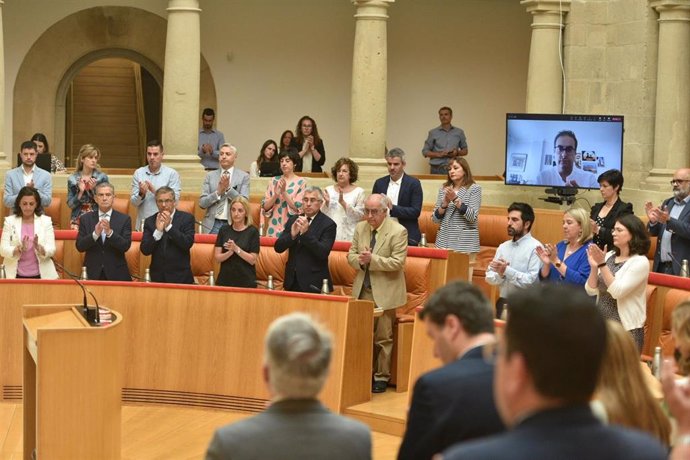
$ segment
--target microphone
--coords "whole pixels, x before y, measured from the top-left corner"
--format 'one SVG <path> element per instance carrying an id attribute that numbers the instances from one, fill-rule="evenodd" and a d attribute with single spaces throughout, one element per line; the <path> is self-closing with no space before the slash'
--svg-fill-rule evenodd
<path id="1" fill-rule="evenodd" d="M 204 229 L 209 231 L 209 233 L 213 229 L 203 224 L 201 221 L 195 220 L 195 223 L 202 227 Z"/>
<path id="2" fill-rule="evenodd" d="M 312 284 L 311 285 L 310 283 L 309 288 L 318 293 L 321 293 L 321 289 L 317 287 Z"/>
<path id="3" fill-rule="evenodd" d="M 673 256 L 671 252 L 667 252 L 666 255 L 670 257 L 672 259 L 672 263 L 674 263 L 680 267 L 682 267 L 682 264 L 678 262 L 676 258 Z"/>
<path id="4" fill-rule="evenodd" d="M 83 300 L 82 313 L 89 323 L 95 325 L 100 325 L 100 313 L 98 301 L 92 292 L 86 288 L 84 284 L 79 279 L 79 278 L 68 270 L 53 258 L 51 258 L 54 264 L 79 285 L 83 293 Z M 93 299 L 95 303 L 95 311 L 93 316 L 90 314 L 87 303 L 87 292 Z"/>

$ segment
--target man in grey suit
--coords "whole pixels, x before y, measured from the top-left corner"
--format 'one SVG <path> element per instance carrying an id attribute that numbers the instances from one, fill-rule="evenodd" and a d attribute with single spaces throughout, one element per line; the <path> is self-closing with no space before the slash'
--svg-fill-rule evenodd
<path id="1" fill-rule="evenodd" d="M 265 342 L 265 359 L 263 373 L 271 398 L 271 406 L 259 415 L 222 427 L 216 431 L 206 453 L 206 460 L 261 458 L 302 459 L 371 459 L 371 437 L 369 428 L 361 423 L 330 412 L 316 398 L 326 380 L 332 352 L 332 342 L 330 334 L 312 320 L 310 316 L 302 313 L 293 313 L 277 319 L 269 327 Z"/>
<path id="2" fill-rule="evenodd" d="M 40 196 L 42 206 L 46 208 L 50 205 L 52 198 L 52 181 L 50 173 L 47 172 L 35 165 L 37 154 L 36 145 L 31 141 L 26 141 L 21 144 L 20 156 L 22 164 L 17 167 L 6 171 L 4 187 L 4 205 L 8 208 L 12 208 L 20 189 L 25 186 L 29 186 L 37 189 Z"/>
<path id="3" fill-rule="evenodd" d="M 249 174 L 233 166 L 237 157 L 237 148 L 225 142 L 221 147 L 219 153 L 219 169 L 208 172 L 204 180 L 198 206 L 207 211 L 202 223 L 204 233 L 217 234 L 221 227 L 228 222 L 228 202 L 239 195 L 249 198 Z"/>

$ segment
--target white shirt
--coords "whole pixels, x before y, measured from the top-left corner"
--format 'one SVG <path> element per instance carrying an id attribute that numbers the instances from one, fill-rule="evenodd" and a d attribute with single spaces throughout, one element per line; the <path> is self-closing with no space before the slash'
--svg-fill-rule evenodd
<path id="1" fill-rule="evenodd" d="M 108 212 L 102 213 L 98 208 L 99 221 L 104 219 L 110 222 L 112 214 L 112 208 L 107 211 Z M 94 241 L 103 236 L 105 232 L 101 232 L 101 234 L 97 234 L 94 229 L 94 231 L 92 234 Z M 107 237 L 111 236 L 113 231 L 112 228 L 110 234 L 111 235 L 104 235 Z"/>
<path id="2" fill-rule="evenodd" d="M 33 181 L 33 176 L 36 165 L 34 164 L 31 169 L 29 173 L 28 174 L 22 164 L 22 171 L 25 185 L 27 185 L 31 182 Z"/>
<path id="3" fill-rule="evenodd" d="M 159 241 L 162 237 L 165 231 L 166 232 L 168 232 L 172 227 L 172 222 L 174 218 L 175 211 L 174 209 L 171 215 L 171 219 L 170 223 L 164 230 L 164 232 L 163 232 L 159 231 L 156 227 L 152 235 L 154 239 L 154 240 Z"/>
<path id="4" fill-rule="evenodd" d="M 538 176 L 537 184 L 542 185 L 561 186 L 565 186 L 565 183 L 573 180 L 577 183 L 578 187 L 597 189 L 599 188 L 596 175 L 573 166 L 571 174 L 566 177 L 566 181 L 564 181 L 558 171 L 558 167 L 552 167 L 541 171 Z"/>
<path id="5" fill-rule="evenodd" d="M 216 212 L 215 219 L 222 220 L 228 220 L 228 211 L 227 200 L 224 195 L 222 196 L 218 194 L 217 190 L 215 191 L 217 198 L 220 202 L 217 208 Z M 226 170 L 221 170 L 221 179 L 224 173 L 228 172 L 228 189 L 232 181 L 232 176 L 234 172 L 234 166 Z"/>
<path id="6" fill-rule="evenodd" d="M 386 192 L 386 196 L 391 200 L 392 205 L 397 206 L 398 202 L 401 185 L 404 174 L 404 172 L 399 179 L 395 181 L 391 178 L 389 178 L 389 182 L 388 187 Z M 396 222 L 399 220 L 395 217 L 389 217 Z"/>

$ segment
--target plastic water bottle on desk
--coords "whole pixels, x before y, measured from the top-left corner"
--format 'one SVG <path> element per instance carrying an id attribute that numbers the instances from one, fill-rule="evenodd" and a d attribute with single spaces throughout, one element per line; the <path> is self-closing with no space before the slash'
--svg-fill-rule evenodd
<path id="1" fill-rule="evenodd" d="M 419 243 L 419 247 L 427 247 L 427 243 L 426 234 L 422 232 L 421 237 Z"/>
<path id="2" fill-rule="evenodd" d="M 144 282 L 148 283 L 152 282 L 151 281 L 150 269 L 148 268 L 145 269 Z"/>
<path id="3" fill-rule="evenodd" d="M 326 295 L 330 293 L 328 281 L 328 279 L 323 279 L 322 283 L 321 294 L 326 294 Z"/>
<path id="4" fill-rule="evenodd" d="M 686 278 L 690 277 L 689 269 L 688 265 L 688 261 L 687 259 L 683 259 L 681 265 L 680 276 Z"/>
<path id="5" fill-rule="evenodd" d="M 208 285 L 211 286 L 215 286 L 215 280 L 214 271 L 212 270 L 210 271 L 209 272 Z"/>
<path id="6" fill-rule="evenodd" d="M 0 279 L 7 279 L 6 272 L 4 264 L 0 264 Z"/>
<path id="7" fill-rule="evenodd" d="M 81 273 L 81 280 L 88 280 L 87 270 L 85 266 L 82 266 Z"/>
<path id="8" fill-rule="evenodd" d="M 267 284 L 267 289 L 270 290 L 274 290 L 274 286 L 273 277 L 272 275 L 268 275 Z"/>

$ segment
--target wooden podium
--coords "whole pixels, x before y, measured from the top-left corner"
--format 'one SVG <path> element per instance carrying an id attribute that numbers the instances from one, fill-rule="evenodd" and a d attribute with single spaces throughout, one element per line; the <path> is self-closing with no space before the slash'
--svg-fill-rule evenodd
<path id="1" fill-rule="evenodd" d="M 123 365 L 121 314 L 114 312 L 116 319 L 108 325 L 93 327 L 84 319 L 79 310 L 73 305 L 24 305 L 23 312 L 24 357 L 23 362 L 24 393 L 23 414 L 23 458 L 30 460 L 35 449 L 37 459 L 119 459 L 121 450 L 121 396 Z"/>

